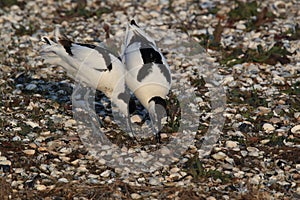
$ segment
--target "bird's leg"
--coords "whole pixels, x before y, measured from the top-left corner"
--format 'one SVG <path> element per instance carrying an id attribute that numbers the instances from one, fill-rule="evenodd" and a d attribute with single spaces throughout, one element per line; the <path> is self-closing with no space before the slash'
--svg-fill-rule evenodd
<path id="1" fill-rule="evenodd" d="M 161 132 L 160 131 L 156 133 L 155 138 L 157 143 L 159 144 L 163 143 L 161 141 Z"/>
<path id="2" fill-rule="evenodd" d="M 127 124 L 130 130 L 130 136 L 134 139 L 136 140 L 135 133 L 132 126 L 131 121 L 130 115 L 128 115 L 127 118 Z"/>

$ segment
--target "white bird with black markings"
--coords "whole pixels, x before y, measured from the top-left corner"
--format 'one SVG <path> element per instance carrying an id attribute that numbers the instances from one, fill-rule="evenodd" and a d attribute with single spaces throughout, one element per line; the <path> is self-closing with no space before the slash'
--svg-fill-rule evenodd
<path id="1" fill-rule="evenodd" d="M 128 104 L 131 95 L 126 87 L 125 80 L 126 68 L 118 56 L 114 55 L 113 53 L 103 46 L 98 46 L 90 44 L 75 43 L 68 39 L 67 37 L 60 33 L 58 26 L 54 33 L 55 39 L 50 39 L 50 37 L 42 37 L 42 39 L 46 44 L 42 46 L 41 55 L 45 60 L 45 62 L 62 66 L 70 77 L 86 84 L 89 86 L 102 92 L 112 101 L 127 118 L 129 120 L 129 110 Z M 130 129 L 131 128 L 130 120 L 128 121 Z"/>
<path id="2" fill-rule="evenodd" d="M 121 58 L 127 69 L 126 82 L 127 85 L 144 107 L 148 110 L 152 125 L 153 130 L 157 140 L 160 142 L 161 119 L 166 115 L 166 98 L 171 86 L 171 74 L 169 66 L 166 60 L 156 45 L 155 41 L 141 29 L 139 27 L 134 20 L 131 20 L 127 27 L 125 39 L 122 49 Z"/>

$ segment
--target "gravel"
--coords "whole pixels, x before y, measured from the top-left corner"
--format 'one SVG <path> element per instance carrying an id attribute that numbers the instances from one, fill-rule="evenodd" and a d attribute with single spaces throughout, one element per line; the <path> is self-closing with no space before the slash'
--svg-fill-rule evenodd
<path id="1" fill-rule="evenodd" d="M 233 1 L 166 1 L 73 1 L 21 1 L 0 1 L 0 89 L 1 95 L 0 110 L 0 196 L 4 199 L 187 199 L 295 199 L 300 198 L 300 60 L 300 3 L 294 0 L 270 0 L 258 3 L 256 8 L 249 17 L 242 3 L 238 4 Z M 105 126 L 100 128 L 113 143 L 99 144 L 97 138 L 92 138 L 98 151 L 93 151 L 86 143 L 92 133 L 84 133 L 73 114 L 72 93 L 77 84 L 69 78 L 61 67 L 45 64 L 39 54 L 41 46 L 40 37 L 52 33 L 56 23 L 60 25 L 68 36 L 78 42 L 98 44 L 102 40 L 114 51 L 119 47 L 128 21 L 134 17 L 141 27 L 145 27 L 157 42 L 170 64 L 175 86 L 169 96 L 169 107 L 172 112 L 173 126 L 165 128 L 162 137 L 163 144 L 156 144 L 154 137 L 150 134 L 145 138 L 139 134 L 137 143 L 120 130 L 110 114 L 109 102 L 103 94 L 96 92 L 96 110 Z M 187 106 L 188 114 L 181 110 L 182 127 L 176 130 L 176 121 L 179 115 L 175 100 L 183 90 L 188 94 L 195 94 Z M 141 108 L 132 117 L 132 121 L 144 127 L 147 123 L 145 111 Z M 188 35 L 193 39 L 195 46 L 184 46 L 182 41 L 188 41 Z M 171 141 L 177 141 L 178 151 L 172 150 Z M 110 41 L 103 27 L 109 28 Z M 241 9 L 246 12 L 233 15 Z M 187 144 L 183 149 L 179 144 Z M 191 55 L 186 59 L 187 51 Z M 265 7 L 268 13 L 264 15 Z"/>

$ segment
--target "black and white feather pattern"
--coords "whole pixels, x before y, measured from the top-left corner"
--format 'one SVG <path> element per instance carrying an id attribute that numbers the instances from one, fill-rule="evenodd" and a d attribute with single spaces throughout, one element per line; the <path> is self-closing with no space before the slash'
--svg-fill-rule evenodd
<path id="1" fill-rule="evenodd" d="M 149 109 L 149 100 L 153 97 L 157 96 L 161 97 L 165 99 L 170 90 L 171 84 L 171 74 L 169 66 L 166 60 L 159 49 L 157 47 L 154 40 L 149 36 L 141 29 L 137 25 L 133 19 L 127 28 L 124 44 L 122 48 L 122 55 L 121 53 L 122 62 L 125 63 L 127 70 L 127 75 L 126 82 L 129 88 L 133 91 L 136 96 L 147 109 Z"/>
<path id="2" fill-rule="evenodd" d="M 163 110 L 166 106 L 165 100 L 171 86 L 171 74 L 169 66 L 163 55 L 156 45 L 154 40 L 139 27 L 133 19 L 128 25 L 124 43 L 122 47 L 122 53 L 121 55 L 122 61 L 126 66 L 127 70 L 126 81 L 127 86 L 133 91 L 136 97 L 149 112 L 154 129 L 154 134 L 158 135 L 161 127 L 161 120 L 164 110 Z"/>
<path id="3" fill-rule="evenodd" d="M 45 43 L 42 48 L 41 55 L 45 60 L 45 62 L 62 66 L 66 70 L 68 75 L 72 78 L 83 82 L 89 86 L 103 92 L 119 108 L 121 112 L 129 117 L 128 108 L 129 93 L 126 89 L 125 80 L 126 68 L 119 58 L 106 48 L 103 46 L 97 46 L 90 44 L 85 44 L 72 42 L 59 32 L 59 28 L 56 28 L 55 33 L 55 39 L 50 39 L 50 37 L 43 37 L 42 39 Z"/>

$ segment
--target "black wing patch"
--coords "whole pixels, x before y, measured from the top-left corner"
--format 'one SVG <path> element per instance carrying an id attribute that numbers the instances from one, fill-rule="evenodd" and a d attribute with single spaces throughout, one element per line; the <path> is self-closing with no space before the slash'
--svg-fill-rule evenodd
<path id="1" fill-rule="evenodd" d="M 90 44 L 76 43 L 78 45 L 93 49 L 95 50 L 103 56 L 106 66 L 107 66 L 107 69 L 98 69 L 96 68 L 94 69 L 101 72 L 109 70 L 110 72 L 112 69 L 112 61 L 110 57 L 110 53 L 111 54 L 115 56 L 113 53 L 108 50 L 104 48 L 94 45 Z M 116 56 L 118 60 L 119 58 L 120 60 L 120 58 Z"/>
<path id="2" fill-rule="evenodd" d="M 141 48 L 140 51 L 142 56 L 143 62 L 144 64 L 153 63 L 159 64 L 163 64 L 162 59 L 162 57 L 159 52 L 158 53 L 155 49 L 151 48 Z"/>
<path id="3" fill-rule="evenodd" d="M 79 43 L 75 43 L 78 45 L 86 47 L 93 49 L 94 49 L 98 46 L 91 44 L 87 44 Z"/>
<path id="4" fill-rule="evenodd" d="M 128 90 L 125 90 L 125 92 L 121 93 L 118 95 L 118 99 L 122 100 L 124 103 L 128 105 L 128 104 L 130 100 L 130 94 Z"/>
<path id="5" fill-rule="evenodd" d="M 160 70 L 163 75 L 166 79 L 169 84 L 171 84 L 171 75 L 169 70 L 168 67 L 163 64 L 156 64 L 156 65 L 153 63 L 149 63 L 144 65 L 143 66 L 139 71 L 137 75 L 137 80 L 140 82 L 151 73 L 152 73 L 153 69 L 153 66 L 157 66 Z"/>
<path id="6" fill-rule="evenodd" d="M 167 66 L 162 64 L 160 64 L 157 66 L 161 69 L 160 70 L 168 82 L 170 85 L 171 83 L 171 75 L 169 70 Z"/>
<path id="7" fill-rule="evenodd" d="M 73 56 L 73 54 L 71 50 L 72 44 L 72 42 L 70 40 L 62 39 L 58 41 L 64 48 L 69 55 L 72 56 Z"/>
<path id="8" fill-rule="evenodd" d="M 137 80 L 140 82 L 153 71 L 152 66 L 153 68 L 153 64 L 147 63 L 149 64 L 144 64 L 140 70 L 139 71 L 137 75 Z"/>

